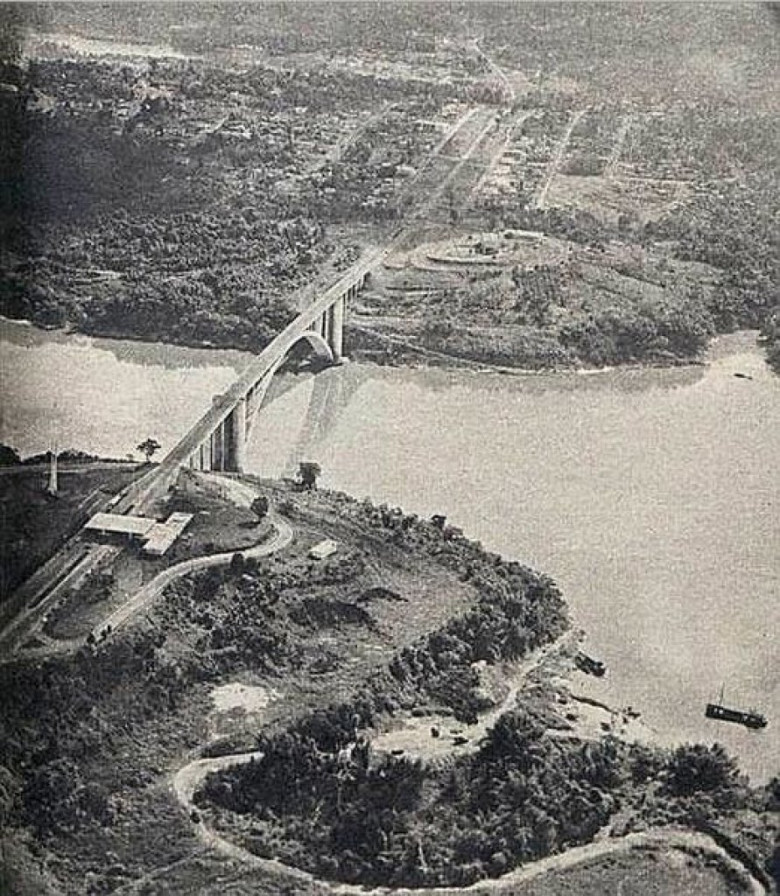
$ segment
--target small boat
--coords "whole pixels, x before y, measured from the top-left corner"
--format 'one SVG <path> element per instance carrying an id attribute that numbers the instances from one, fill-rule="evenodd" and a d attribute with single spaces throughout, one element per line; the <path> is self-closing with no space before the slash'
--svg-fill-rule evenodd
<path id="1" fill-rule="evenodd" d="M 582 651 L 578 651 L 575 657 L 575 665 L 582 671 L 600 677 L 604 675 L 606 671 L 606 667 L 604 663 L 589 656 Z"/>
<path id="2" fill-rule="evenodd" d="M 736 723 L 752 729 L 762 729 L 766 727 L 768 723 L 766 717 L 760 713 L 751 710 L 745 711 L 733 709 L 725 706 L 723 702 L 723 689 L 722 687 L 718 703 L 706 703 L 705 716 L 711 719 Z"/>

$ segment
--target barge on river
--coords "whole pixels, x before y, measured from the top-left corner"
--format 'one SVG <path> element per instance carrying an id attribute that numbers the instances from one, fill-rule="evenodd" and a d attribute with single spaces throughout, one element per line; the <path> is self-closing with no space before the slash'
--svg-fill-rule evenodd
<path id="1" fill-rule="evenodd" d="M 767 726 L 767 719 L 762 714 L 752 711 L 742 711 L 726 707 L 718 703 L 707 703 L 705 711 L 705 717 L 713 719 L 723 721 L 738 723 L 752 729 L 761 729 Z"/>
<path id="2" fill-rule="evenodd" d="M 742 711 L 726 707 L 723 703 L 724 690 L 722 686 L 718 703 L 706 703 L 705 716 L 711 719 L 736 723 L 752 729 L 761 729 L 767 726 L 767 719 L 763 715 L 752 710 L 748 711 Z"/>
<path id="3" fill-rule="evenodd" d="M 603 677 L 606 671 L 606 667 L 603 661 L 595 659 L 579 650 L 575 657 L 575 665 L 582 671 L 588 674 L 591 674 L 597 677 Z"/>

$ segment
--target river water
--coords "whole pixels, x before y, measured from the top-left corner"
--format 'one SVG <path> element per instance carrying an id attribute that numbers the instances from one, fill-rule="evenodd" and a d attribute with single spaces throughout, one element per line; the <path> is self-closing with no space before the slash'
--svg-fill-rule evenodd
<path id="1" fill-rule="evenodd" d="M 258 418 L 249 452 L 249 469 L 266 475 L 292 471 L 300 459 L 317 460 L 323 467 L 322 484 L 422 514 L 442 513 L 487 547 L 544 571 L 560 583 L 576 623 L 588 632 L 588 650 L 606 662 L 609 672 L 603 680 L 580 677 L 578 690 L 617 706 L 634 705 L 667 742 L 719 739 L 757 782 L 780 771 L 780 665 L 776 643 L 780 625 L 780 474 L 780 380 L 769 372 L 749 335 L 721 339 L 708 367 L 518 376 L 464 372 L 394 370 L 356 364 L 286 381 L 287 389 Z M 47 449 L 50 443 L 121 457 L 149 435 L 169 449 L 247 362 L 247 355 L 51 334 L 6 321 L 0 329 L 0 367 L 5 395 L 0 423 L 0 440 L 26 454 Z M 704 704 L 717 696 L 722 684 L 728 704 L 764 711 L 771 723 L 762 733 L 703 719 Z"/>

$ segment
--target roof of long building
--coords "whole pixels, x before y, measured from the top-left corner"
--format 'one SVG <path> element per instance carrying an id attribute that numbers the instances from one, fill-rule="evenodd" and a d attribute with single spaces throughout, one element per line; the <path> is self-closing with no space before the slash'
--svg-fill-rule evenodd
<path id="1" fill-rule="evenodd" d="M 86 523 L 84 528 L 88 530 L 96 530 L 136 536 L 146 536 L 158 522 L 153 518 L 137 516 L 106 513 L 101 512 L 96 514 Z"/>

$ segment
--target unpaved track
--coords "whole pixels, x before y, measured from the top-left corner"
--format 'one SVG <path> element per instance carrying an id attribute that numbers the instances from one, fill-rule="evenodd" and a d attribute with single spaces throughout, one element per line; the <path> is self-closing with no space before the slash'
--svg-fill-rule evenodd
<path id="1" fill-rule="evenodd" d="M 559 169 L 561 164 L 572 133 L 577 124 L 584 115 L 586 111 L 581 109 L 576 111 L 570 119 L 566 129 L 559 142 L 555 152 L 549 164 L 546 177 L 537 197 L 536 204 L 536 208 L 540 210 L 545 208 L 547 194 L 550 188 L 552 182 Z"/>
<path id="2" fill-rule="evenodd" d="M 285 521 L 275 515 L 268 516 L 276 532 L 269 541 L 255 547 L 194 558 L 169 567 L 160 573 L 137 592 L 119 608 L 94 627 L 93 635 L 98 638 L 101 631 L 109 627 L 113 633 L 126 624 L 128 620 L 139 612 L 160 595 L 168 584 L 194 571 L 229 565 L 237 552 L 248 558 L 261 558 L 280 550 L 289 545 L 293 537 L 293 530 Z"/>
<path id="3" fill-rule="evenodd" d="M 696 849 L 747 876 L 752 896 L 768 896 L 769 892 L 746 868 L 734 859 L 708 835 L 695 831 L 670 827 L 629 834 L 615 839 L 608 839 L 576 847 L 523 866 L 496 879 L 481 881 L 467 887 L 439 887 L 420 889 L 383 887 L 371 888 L 356 885 L 328 882 L 274 859 L 261 858 L 211 830 L 198 815 L 198 820 L 193 822 L 195 832 L 203 846 L 217 851 L 226 857 L 278 875 L 280 871 L 292 881 L 306 882 L 312 886 L 326 887 L 328 891 L 339 896 L 365 896 L 369 893 L 391 896 L 420 896 L 425 893 L 434 896 L 459 896 L 464 893 L 479 894 L 514 893 L 517 887 L 550 873 L 573 868 L 584 862 L 615 854 L 625 854 L 633 849 L 651 847 L 662 850 L 679 849 Z M 261 751 L 193 761 L 173 775 L 171 786 L 180 805 L 190 815 L 195 808 L 191 798 L 209 773 L 245 764 L 263 757 Z"/>
<path id="4" fill-rule="evenodd" d="M 508 128 L 505 136 L 502 142 L 496 149 L 486 169 L 475 186 L 472 194 L 478 194 L 483 188 L 486 182 L 494 172 L 502 160 L 507 151 L 511 148 L 515 133 L 532 114 L 536 114 L 531 110 L 522 110 L 515 114 Z"/>
<path id="5" fill-rule="evenodd" d="M 516 91 L 506 72 L 479 46 L 477 39 L 472 39 L 471 44 L 474 50 L 487 64 L 494 73 L 502 82 L 507 95 L 508 104 L 511 105 L 516 101 Z"/>
<path id="6" fill-rule="evenodd" d="M 615 179 L 617 175 L 617 168 L 623 149 L 627 135 L 633 123 L 633 116 L 628 113 L 622 120 L 617 133 L 613 147 L 604 169 L 603 176 L 610 179 Z"/>
<path id="7" fill-rule="evenodd" d="M 651 847 L 664 850 L 677 849 L 696 849 L 747 875 L 752 896 L 768 896 L 769 891 L 740 863 L 734 859 L 707 834 L 689 830 L 671 827 L 629 834 L 618 838 L 602 840 L 570 849 L 521 867 L 496 879 L 481 881 L 467 887 L 439 887 L 420 889 L 381 887 L 375 888 L 324 881 L 309 873 L 285 864 L 278 860 L 263 858 L 250 852 L 209 828 L 195 808 L 193 801 L 194 794 L 209 774 L 259 760 L 264 754 L 260 751 L 193 760 L 171 776 L 171 788 L 178 802 L 191 818 L 197 836 L 203 846 L 217 851 L 226 857 L 277 875 L 281 872 L 291 881 L 300 881 L 341 896 L 365 896 L 370 893 L 391 896 L 459 896 L 464 893 L 477 894 L 515 893 L 517 887 L 549 873 L 572 868 L 583 862 L 618 853 L 626 853 L 636 848 Z M 553 651 L 566 643 L 574 636 L 566 632 L 559 639 L 535 652 L 518 669 L 512 687 L 500 706 L 490 714 L 493 719 L 512 708 L 523 680 Z"/>
<path id="8" fill-rule="evenodd" d="M 291 543 L 294 535 L 293 531 L 289 524 L 277 515 L 269 512 L 268 519 L 275 530 L 274 536 L 268 541 L 251 548 L 214 554 L 184 561 L 164 570 L 144 586 L 129 600 L 95 627 L 93 633 L 97 638 L 101 631 L 109 626 L 113 632 L 124 625 L 128 620 L 151 602 L 173 581 L 194 571 L 229 565 L 237 552 L 248 558 L 259 559 L 283 549 Z M 250 507 L 258 493 L 256 489 L 232 477 L 201 474 L 220 483 L 231 499 L 238 506 Z"/>

